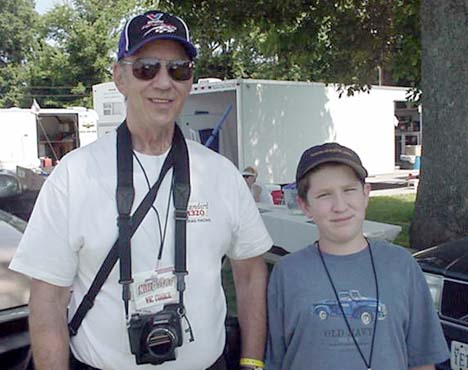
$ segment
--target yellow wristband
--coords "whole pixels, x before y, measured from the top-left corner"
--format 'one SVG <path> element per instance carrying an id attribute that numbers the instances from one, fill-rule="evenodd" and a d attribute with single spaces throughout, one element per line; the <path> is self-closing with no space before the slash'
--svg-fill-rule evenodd
<path id="1" fill-rule="evenodd" d="M 240 361 L 240 366 L 251 366 L 258 367 L 263 369 L 264 367 L 264 362 L 259 360 L 247 358 L 241 358 Z"/>

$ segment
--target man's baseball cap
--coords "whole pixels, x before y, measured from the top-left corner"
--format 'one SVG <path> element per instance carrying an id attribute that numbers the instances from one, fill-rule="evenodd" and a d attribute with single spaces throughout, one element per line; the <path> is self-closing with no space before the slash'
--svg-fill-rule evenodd
<path id="1" fill-rule="evenodd" d="M 173 40 L 180 43 L 185 49 L 188 56 L 192 60 L 196 57 L 197 51 L 190 39 L 190 35 L 189 30 L 185 22 L 180 18 L 167 13 L 156 10 L 152 10 L 135 16 L 128 21 L 121 33 L 118 49 L 117 60 L 133 55 L 142 47 L 148 43 L 157 40 Z"/>
<path id="2" fill-rule="evenodd" d="M 354 151 L 349 148 L 336 143 L 327 143 L 314 146 L 304 151 L 299 161 L 296 173 L 296 184 L 300 180 L 311 170 L 319 165 L 332 162 L 344 164 L 350 166 L 356 173 L 361 180 L 365 180 L 368 175 L 367 171 L 363 166 L 359 156 Z"/>

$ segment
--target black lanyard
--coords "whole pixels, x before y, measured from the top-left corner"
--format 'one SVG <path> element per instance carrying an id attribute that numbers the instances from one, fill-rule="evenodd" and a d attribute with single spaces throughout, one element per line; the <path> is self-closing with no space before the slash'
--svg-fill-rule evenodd
<path id="1" fill-rule="evenodd" d="M 172 147 L 163 165 L 159 178 L 130 217 L 130 213 L 134 199 L 133 176 L 133 165 L 131 136 L 125 121 L 117 128 L 117 166 L 118 182 L 116 194 L 119 214 L 118 221 L 119 237 L 110 250 L 78 308 L 69 324 L 70 336 L 75 335 L 85 316 L 92 306 L 97 295 L 116 263 L 120 257 L 120 282 L 122 286 L 122 297 L 124 301 L 126 315 L 128 315 L 128 302 L 130 298 L 129 284 L 132 282 L 130 240 L 154 202 L 165 175 L 172 166 L 174 169 L 173 184 L 174 194 L 175 222 L 175 272 L 179 297 L 180 312 L 185 313 L 183 298 L 183 293 L 185 289 L 186 261 L 186 233 L 187 207 L 190 194 L 190 179 L 188 151 L 184 137 L 179 127 L 175 125 Z"/>
<path id="2" fill-rule="evenodd" d="M 349 322 L 347 318 L 337 292 L 336 288 L 324 259 L 323 255 L 320 248 L 319 242 L 317 241 L 317 247 L 322 263 L 327 275 L 329 281 L 332 287 L 335 297 L 337 301 L 344 320 L 348 329 L 349 333 L 352 338 L 355 345 L 363 361 L 367 368 L 367 370 L 371 370 L 371 365 L 372 363 L 374 346 L 375 336 L 378 319 L 379 297 L 379 292 L 378 281 L 372 251 L 369 242 L 367 242 L 367 248 L 369 252 L 372 267 L 374 278 L 376 294 L 376 298 L 377 302 L 374 317 L 374 322 L 369 358 L 369 362 L 365 357 L 355 337 Z"/>
<path id="3" fill-rule="evenodd" d="M 156 216 L 158 226 L 160 241 L 156 267 L 158 266 L 160 261 L 161 261 L 165 243 L 165 239 L 167 228 L 168 222 L 171 197 L 173 190 L 173 181 L 171 181 L 171 185 L 167 200 L 166 213 L 164 223 L 164 230 L 161 224 L 161 219 L 159 213 L 154 204 L 151 205 L 151 208 L 154 212 Z M 145 169 L 142 163 L 139 158 L 133 150 L 133 156 L 136 160 L 143 174 L 149 190 L 151 189 L 151 187 L 149 179 Z"/>
<path id="4" fill-rule="evenodd" d="M 130 284 L 133 283 L 131 264 L 131 210 L 134 200 L 135 192 L 133 178 L 133 148 L 130 131 L 129 131 L 126 121 L 117 128 L 117 182 L 116 195 L 117 207 L 119 215 L 117 221 L 119 232 L 118 244 L 120 265 L 120 278 L 119 282 L 122 286 L 122 297 L 124 304 L 126 317 L 128 318 L 128 303 L 130 299 Z M 162 166 L 158 179 L 148 192 L 141 203 L 142 206 L 147 205 L 152 206 L 159 190 L 160 186 L 166 175 L 174 163 L 174 152 L 178 146 L 176 130 L 174 134 L 171 148 Z M 149 209 L 145 211 L 143 219 Z"/>

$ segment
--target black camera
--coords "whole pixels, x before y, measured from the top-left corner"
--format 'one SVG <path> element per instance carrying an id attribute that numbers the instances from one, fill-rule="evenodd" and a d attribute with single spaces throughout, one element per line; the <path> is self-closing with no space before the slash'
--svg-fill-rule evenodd
<path id="1" fill-rule="evenodd" d="M 149 363 L 155 365 L 161 364 L 167 361 L 174 361 L 176 357 L 175 349 L 183 345 L 183 338 L 179 311 L 181 307 L 177 304 L 164 305 L 164 309 L 154 314 L 136 314 L 132 315 L 128 328 L 131 352 L 135 355 L 137 365 Z"/>

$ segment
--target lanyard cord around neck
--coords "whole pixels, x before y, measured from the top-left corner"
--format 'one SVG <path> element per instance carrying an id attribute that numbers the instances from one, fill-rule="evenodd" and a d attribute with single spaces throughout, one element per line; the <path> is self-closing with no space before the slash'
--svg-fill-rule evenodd
<path id="1" fill-rule="evenodd" d="M 379 299 L 379 289 L 377 276 L 375 266 L 372 250 L 370 245 L 367 240 L 367 248 L 369 252 L 373 273 L 374 277 L 376 296 L 376 305 L 374 317 L 374 323 L 371 341 L 371 344 L 369 357 L 369 361 L 367 361 L 355 337 L 342 305 L 334 283 L 330 273 L 326 264 L 318 241 L 316 241 L 317 247 L 322 263 L 327 275 L 329 281 L 332 287 L 335 297 L 337 301 L 344 320 L 348 329 L 349 333 L 352 338 L 355 345 L 362 359 L 368 370 L 371 370 L 371 364 L 372 364 L 375 336 L 377 326 L 378 318 L 378 310 L 380 302 Z"/>
<path id="2" fill-rule="evenodd" d="M 166 215 L 164 223 L 164 230 L 162 227 L 159 212 L 153 204 L 150 206 L 155 213 L 157 218 L 159 234 L 160 238 L 160 242 L 157 260 L 158 264 L 161 261 L 162 257 L 167 228 L 169 212 L 171 196 L 173 189 L 173 185 L 174 183 L 172 178 L 166 209 Z M 137 162 L 144 176 L 149 190 L 151 190 L 151 186 L 146 172 L 140 160 L 133 150 L 133 155 Z"/>

